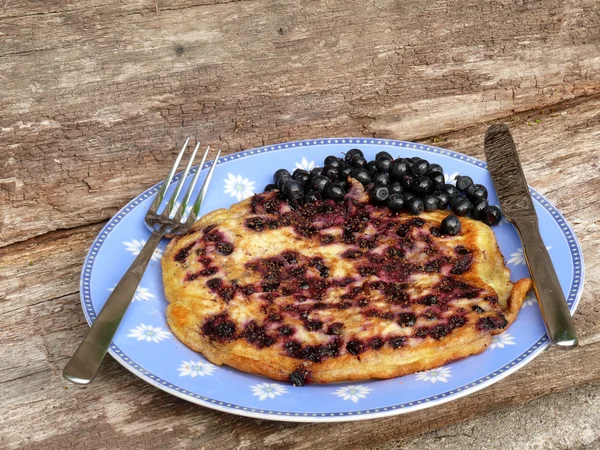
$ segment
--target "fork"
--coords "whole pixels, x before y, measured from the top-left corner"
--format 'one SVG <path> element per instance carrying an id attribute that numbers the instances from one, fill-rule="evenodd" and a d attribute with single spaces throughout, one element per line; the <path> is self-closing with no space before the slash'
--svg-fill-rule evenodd
<path id="1" fill-rule="evenodd" d="M 190 138 L 188 137 L 182 147 L 172 167 L 145 216 L 145 223 L 153 232 L 139 254 L 114 289 L 85 337 L 63 370 L 64 378 L 74 383 L 84 385 L 93 381 L 107 352 L 111 342 L 133 297 L 148 264 L 161 239 L 167 235 L 174 236 L 186 233 L 195 222 L 209 186 L 221 150 L 219 150 L 188 216 L 184 222 L 183 216 L 211 146 L 206 148 L 201 162 L 193 178 L 184 195 L 179 207 L 175 209 L 176 203 L 200 145 L 197 143 L 173 193 L 160 214 L 159 209 L 175 173 L 188 146 Z M 174 218 L 169 217 L 175 212 Z"/>

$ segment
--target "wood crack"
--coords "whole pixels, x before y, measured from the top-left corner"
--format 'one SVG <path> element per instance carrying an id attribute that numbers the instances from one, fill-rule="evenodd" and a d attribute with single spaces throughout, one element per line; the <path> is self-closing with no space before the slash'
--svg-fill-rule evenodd
<path id="1" fill-rule="evenodd" d="M 41 304 L 50 302 L 74 295 L 79 294 L 79 290 L 68 293 L 54 297 L 41 300 L 37 302 L 25 305 L 23 305 L 13 309 L 1 312 L 0 311 L 0 316 L 6 315 L 23 309 L 33 307 Z"/>

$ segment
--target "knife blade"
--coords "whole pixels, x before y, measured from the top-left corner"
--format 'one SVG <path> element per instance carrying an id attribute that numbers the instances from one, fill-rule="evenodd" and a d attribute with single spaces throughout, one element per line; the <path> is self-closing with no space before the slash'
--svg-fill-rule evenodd
<path id="1" fill-rule="evenodd" d="M 499 199 L 501 208 L 506 218 L 514 224 L 521 238 L 524 253 L 532 278 L 534 289 L 550 342 L 562 348 L 574 348 L 578 343 L 574 326 L 564 295 L 550 257 L 547 251 L 539 230 L 538 219 L 512 136 L 507 125 L 497 124 L 489 127 L 485 135 L 484 148 L 490 174 Z"/>

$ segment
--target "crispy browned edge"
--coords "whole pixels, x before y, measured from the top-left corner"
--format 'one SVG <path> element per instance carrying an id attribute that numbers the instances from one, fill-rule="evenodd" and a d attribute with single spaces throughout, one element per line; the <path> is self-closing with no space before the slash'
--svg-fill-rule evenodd
<path id="1" fill-rule="evenodd" d="M 388 379 L 435 368 L 483 351 L 491 343 L 492 335 L 502 332 L 507 328 L 496 330 L 492 333 L 475 330 L 474 325 L 461 327 L 439 341 L 428 338 L 416 348 L 406 346 L 395 350 L 385 347 L 379 350 L 368 350 L 358 356 L 347 354 L 318 363 L 304 362 L 281 354 L 273 348 L 258 349 L 244 340 L 221 343 L 202 338 L 198 323 L 193 323 L 195 313 L 179 303 L 165 282 L 165 293 L 170 303 L 167 309 L 167 322 L 178 339 L 191 349 L 204 355 L 208 360 L 217 365 L 225 364 L 245 372 L 264 376 L 275 380 L 288 381 L 291 373 L 304 367 L 307 371 L 310 382 L 327 383 L 347 380 Z M 527 278 L 518 281 L 513 285 L 503 310 L 509 325 L 515 320 L 527 293 L 531 286 L 531 280 Z M 213 222 L 215 218 L 223 213 L 223 209 L 214 211 L 200 219 L 192 229 L 197 230 Z M 176 248 L 176 238 L 169 243 L 162 259 L 163 269 Z M 426 213 L 427 219 L 440 220 L 451 212 L 438 211 L 433 213 Z M 504 261 L 494 236 L 494 257 L 502 261 L 502 270 L 509 270 L 504 267 Z M 230 207 L 230 211 L 246 208 L 251 199 L 248 199 Z M 463 226 L 468 234 L 472 220 L 462 218 Z M 492 236 L 494 233 L 487 227 Z"/>

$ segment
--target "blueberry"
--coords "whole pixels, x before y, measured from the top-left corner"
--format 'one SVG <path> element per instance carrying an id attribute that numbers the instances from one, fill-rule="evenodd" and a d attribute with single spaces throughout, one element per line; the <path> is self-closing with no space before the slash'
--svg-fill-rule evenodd
<path id="1" fill-rule="evenodd" d="M 450 197 L 455 197 L 459 193 L 457 188 L 454 185 L 450 184 L 445 184 L 444 188 Z"/>
<path id="2" fill-rule="evenodd" d="M 404 190 L 399 182 L 393 182 L 388 188 L 390 192 L 390 195 L 395 194 L 400 194 L 404 192 Z"/>
<path id="3" fill-rule="evenodd" d="M 417 183 L 417 181 L 415 177 L 411 175 L 404 175 L 401 179 L 400 181 L 402 186 L 405 190 L 411 190 L 413 186 Z"/>
<path id="4" fill-rule="evenodd" d="M 441 224 L 441 228 L 442 232 L 449 235 L 454 236 L 460 233 L 461 229 L 461 223 L 459 219 L 455 215 L 451 214 L 442 220 Z"/>
<path id="5" fill-rule="evenodd" d="M 320 193 L 324 191 L 326 187 L 330 182 L 329 178 L 328 178 L 323 175 L 318 175 L 313 178 L 311 182 L 311 186 L 315 191 Z"/>
<path id="6" fill-rule="evenodd" d="M 385 203 L 389 196 L 389 191 L 387 187 L 385 186 L 375 186 L 370 192 L 370 196 L 372 203 L 377 204 L 383 204 Z"/>
<path id="7" fill-rule="evenodd" d="M 462 194 L 458 193 L 453 196 L 451 196 L 449 200 L 449 204 L 451 208 L 453 207 L 455 203 L 461 202 L 465 198 Z"/>
<path id="8" fill-rule="evenodd" d="M 370 161 L 369 163 L 368 161 L 366 168 L 372 176 L 376 176 L 375 175 L 378 171 L 376 161 Z"/>
<path id="9" fill-rule="evenodd" d="M 453 197 L 453 200 L 458 199 L 452 202 L 451 201 L 451 206 L 452 210 L 456 215 L 460 216 L 464 216 L 468 215 L 471 210 L 472 205 L 468 199 L 464 197 L 461 198 Z"/>
<path id="10" fill-rule="evenodd" d="M 464 192 L 466 192 L 469 186 L 473 184 L 473 180 L 468 176 L 460 176 L 460 175 L 456 177 L 456 187 L 459 191 Z"/>
<path id="11" fill-rule="evenodd" d="M 387 205 L 390 210 L 395 213 L 397 213 L 401 212 L 404 206 L 404 201 L 401 195 L 399 194 L 392 194 L 388 197 L 387 201 Z"/>
<path id="12" fill-rule="evenodd" d="M 488 197 L 488 192 L 484 185 L 478 184 L 474 184 L 472 190 L 469 186 L 468 192 L 469 198 L 473 201 L 480 199 L 487 199 Z"/>
<path id="13" fill-rule="evenodd" d="M 411 162 L 413 163 L 411 164 L 414 164 L 423 159 L 417 156 L 409 158 L 408 158 L 406 159 Z"/>
<path id="14" fill-rule="evenodd" d="M 305 170 L 301 169 L 296 169 L 293 174 L 292 177 L 295 181 L 299 182 L 302 186 L 306 185 L 309 180 L 310 180 L 311 176 L 309 172 Z"/>
<path id="15" fill-rule="evenodd" d="M 448 205 L 450 198 L 449 194 L 446 191 L 442 190 L 436 190 L 438 191 L 434 191 L 433 195 L 437 198 L 438 202 L 438 208 L 440 209 L 444 209 Z"/>
<path id="16" fill-rule="evenodd" d="M 415 194 L 420 195 L 424 195 L 433 192 L 433 182 L 429 177 L 425 176 L 419 176 L 417 182 L 412 186 L 412 190 Z"/>
<path id="17" fill-rule="evenodd" d="M 311 177 L 314 177 L 321 174 L 322 168 L 323 167 L 314 167 L 314 168 L 310 170 L 310 173 Z"/>
<path id="18" fill-rule="evenodd" d="M 278 181 L 282 178 L 284 177 L 291 178 L 291 176 L 290 172 L 286 169 L 279 169 L 274 173 L 273 178 L 275 184 L 278 184 Z"/>
<path id="19" fill-rule="evenodd" d="M 327 157 L 326 157 L 324 161 L 324 165 L 327 166 L 331 166 L 337 168 L 341 165 L 341 162 L 339 158 L 335 156 L 331 155 Z"/>
<path id="20" fill-rule="evenodd" d="M 289 200 L 294 201 L 298 201 L 304 197 L 304 192 L 302 187 L 298 181 L 291 179 L 284 183 L 282 192 Z"/>
<path id="21" fill-rule="evenodd" d="M 430 165 L 430 173 L 435 172 L 439 172 L 443 173 L 444 171 L 441 165 L 434 163 Z"/>
<path id="22" fill-rule="evenodd" d="M 352 171 L 352 167 L 348 164 L 344 163 L 341 163 L 339 168 L 338 169 L 340 173 L 340 179 L 345 180 L 349 177 Z"/>
<path id="23" fill-rule="evenodd" d="M 295 169 L 292 175 L 293 180 L 294 179 L 300 174 L 306 174 L 310 176 L 310 173 L 306 170 L 300 168 L 296 168 L 298 169 Z"/>
<path id="24" fill-rule="evenodd" d="M 378 158 L 380 159 L 376 159 L 375 163 L 376 167 L 379 172 L 388 172 L 391 165 L 392 161 L 391 159 L 383 158 Z"/>
<path id="25" fill-rule="evenodd" d="M 473 206 L 471 213 L 472 218 L 479 220 L 482 218 L 482 214 L 485 209 L 489 206 L 487 200 L 483 199 L 479 199 L 474 201 Z"/>
<path id="26" fill-rule="evenodd" d="M 362 151 L 358 149 L 351 149 L 346 153 L 344 158 L 346 162 L 351 162 L 355 156 L 359 156 L 362 157 L 364 156 Z"/>
<path id="27" fill-rule="evenodd" d="M 386 159 L 392 161 L 393 161 L 393 157 L 388 152 L 382 151 L 377 153 L 375 159 L 377 160 L 382 159 Z"/>
<path id="28" fill-rule="evenodd" d="M 409 212 L 416 215 L 421 214 L 424 210 L 424 205 L 423 201 L 419 198 L 417 197 L 413 197 L 406 202 L 406 205 Z"/>
<path id="29" fill-rule="evenodd" d="M 362 184 L 366 185 L 372 182 L 372 178 L 368 170 L 364 168 L 355 168 L 352 172 L 351 176 Z"/>
<path id="30" fill-rule="evenodd" d="M 436 196 L 432 195 L 427 195 L 422 198 L 424 205 L 424 211 L 434 211 L 438 209 L 439 204 Z"/>
<path id="31" fill-rule="evenodd" d="M 367 161 L 364 157 L 360 156 L 357 156 L 353 158 L 351 164 L 355 167 L 364 167 L 367 165 Z"/>
<path id="32" fill-rule="evenodd" d="M 335 183 L 335 184 L 339 186 L 346 192 L 348 191 L 349 187 L 350 186 L 348 182 L 344 180 L 340 180 Z"/>
<path id="33" fill-rule="evenodd" d="M 336 181 L 339 179 L 340 175 L 339 170 L 336 168 L 332 166 L 325 166 L 320 174 L 325 176 L 328 178 L 332 181 Z"/>
<path id="34" fill-rule="evenodd" d="M 269 184 L 265 186 L 264 191 L 265 192 L 269 192 L 277 189 L 277 185 L 275 184 Z"/>
<path id="35" fill-rule="evenodd" d="M 428 177 L 432 180 L 433 184 L 435 190 L 440 190 L 444 188 L 445 184 L 445 178 L 442 172 L 433 172 L 429 171 Z"/>
<path id="36" fill-rule="evenodd" d="M 331 183 L 326 186 L 325 191 L 325 193 L 324 191 L 326 197 L 330 199 L 335 201 L 339 201 L 343 200 L 344 196 L 344 189 L 339 185 L 335 183 Z"/>
<path id="37" fill-rule="evenodd" d="M 471 199 L 471 197 L 473 193 L 476 188 L 474 184 L 471 184 L 466 190 L 465 192 L 464 192 L 467 197 L 467 198 Z"/>
<path id="38" fill-rule="evenodd" d="M 313 203 L 319 200 L 320 198 L 320 194 L 319 194 L 315 191 L 311 189 L 305 191 L 304 200 L 307 203 Z"/>
<path id="39" fill-rule="evenodd" d="M 423 176 L 428 174 L 430 166 L 429 162 L 425 160 L 420 160 L 416 162 L 415 161 L 411 169 L 411 171 L 413 175 L 418 176 Z"/>
<path id="40" fill-rule="evenodd" d="M 409 200 L 413 199 L 411 198 L 416 198 L 416 195 L 411 192 L 405 192 L 401 195 L 403 196 L 404 203 L 407 204 Z"/>
<path id="41" fill-rule="evenodd" d="M 373 178 L 373 182 L 378 185 L 382 185 L 387 186 L 390 182 L 390 178 L 389 174 L 384 172 L 381 172 L 376 174 Z"/>
<path id="42" fill-rule="evenodd" d="M 294 180 L 290 177 L 292 176 L 281 176 L 276 183 L 278 187 L 279 191 L 283 189 L 283 185 L 288 181 Z"/>
<path id="43" fill-rule="evenodd" d="M 501 212 L 499 208 L 495 206 L 489 206 L 485 209 L 484 209 L 481 215 L 481 221 L 487 225 L 491 226 L 495 225 L 499 223 L 501 219 Z"/>
<path id="44" fill-rule="evenodd" d="M 406 160 L 401 158 L 392 162 L 390 166 L 389 171 L 390 175 L 396 180 L 401 180 L 403 176 L 409 174 L 409 165 Z"/>

